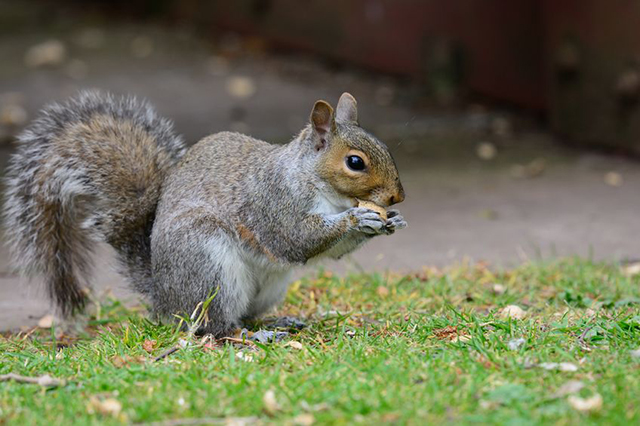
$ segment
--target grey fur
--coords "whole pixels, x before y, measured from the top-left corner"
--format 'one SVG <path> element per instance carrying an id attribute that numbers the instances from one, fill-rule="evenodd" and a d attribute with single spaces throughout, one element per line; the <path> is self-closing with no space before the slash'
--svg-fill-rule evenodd
<path id="1" fill-rule="evenodd" d="M 8 173 L 5 220 L 16 261 L 25 271 L 45 274 L 52 296 L 65 314 L 83 306 L 82 278 L 87 279 L 90 262 L 89 253 L 94 241 L 104 240 L 116 249 L 125 274 L 137 290 L 146 296 L 159 316 L 189 315 L 199 303 L 215 292 L 208 314 L 209 321 L 200 330 L 220 336 L 228 334 L 244 320 L 260 316 L 284 298 L 290 272 L 295 267 L 323 257 L 337 258 L 354 250 L 376 235 L 390 234 L 407 224 L 397 211 L 391 210 L 386 223 L 374 211 L 354 206 L 355 198 L 368 199 L 382 206 L 402 201 L 404 195 L 393 160 L 386 146 L 355 124 L 355 102 L 340 102 L 336 117 L 345 119 L 335 122 L 329 105 L 320 101 L 322 132 L 310 124 L 290 143 L 280 147 L 237 133 L 224 132 L 207 137 L 185 152 L 180 138 L 173 135 L 170 123 L 157 117 L 151 108 L 130 98 L 116 98 L 88 92 L 66 104 L 49 106 L 22 136 Z M 375 175 L 370 181 L 355 172 L 354 182 L 374 182 L 351 184 L 348 170 L 339 185 L 334 171 L 346 167 L 341 153 L 348 148 L 365 152 Z"/>
<path id="2" fill-rule="evenodd" d="M 150 106 L 131 97 L 116 97 L 96 92 L 85 92 L 63 104 L 54 103 L 43 109 L 42 113 L 18 138 L 17 152 L 12 156 L 6 175 L 6 196 L 4 212 L 4 224 L 14 262 L 24 273 L 44 275 L 50 295 L 65 316 L 82 308 L 86 300 L 85 287 L 91 271 L 91 253 L 95 241 L 106 241 L 116 248 L 125 274 L 138 286 L 149 277 L 150 254 L 148 241 L 163 175 L 185 153 L 182 139 L 173 133 L 172 123 L 158 116 Z M 109 117 L 115 123 L 129 122 L 142 134 L 147 134 L 154 142 L 145 153 L 143 163 L 119 176 L 119 166 L 101 167 L 104 161 L 120 163 L 120 167 L 129 167 L 124 157 L 139 141 L 133 140 L 117 140 L 117 128 L 109 128 Z M 104 152 L 93 148 L 108 149 L 103 140 L 78 140 L 78 131 L 97 117 L 104 117 L 105 133 L 102 137 L 120 144 L 106 153 L 114 158 L 96 159 Z M 149 169 L 158 175 L 149 179 L 139 176 Z M 118 179 L 137 182 L 123 185 Z M 132 192 L 131 184 L 140 185 Z"/>

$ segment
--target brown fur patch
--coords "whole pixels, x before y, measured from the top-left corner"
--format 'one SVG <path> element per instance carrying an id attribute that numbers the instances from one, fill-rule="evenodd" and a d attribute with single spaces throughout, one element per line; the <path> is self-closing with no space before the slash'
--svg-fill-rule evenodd
<path id="1" fill-rule="evenodd" d="M 368 156 L 363 151 L 351 149 L 343 140 L 335 138 L 331 146 L 322 159 L 319 172 L 322 178 L 329 182 L 338 193 L 350 197 L 368 200 L 372 190 L 384 184 L 383 179 L 385 175 L 376 170 L 376 165 L 372 164 Z M 353 171 L 348 169 L 345 162 L 347 155 L 359 155 L 364 159 L 367 166 L 366 170 L 362 172 Z"/>
<path id="2" fill-rule="evenodd" d="M 274 262 L 278 262 L 277 258 L 264 246 L 259 243 L 254 233 L 250 230 L 244 224 L 239 224 L 235 226 L 238 234 L 243 241 L 249 244 L 252 248 L 265 254 L 270 261 Z"/>

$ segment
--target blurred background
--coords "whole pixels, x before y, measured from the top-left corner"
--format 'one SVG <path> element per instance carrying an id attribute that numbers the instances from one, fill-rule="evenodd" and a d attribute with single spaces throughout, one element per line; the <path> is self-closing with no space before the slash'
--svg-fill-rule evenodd
<path id="1" fill-rule="evenodd" d="M 430 265 L 441 266 L 462 261 L 483 261 L 495 266 L 508 266 L 525 261 L 573 255 L 627 262 L 640 256 L 640 162 L 640 2 L 584 0 L 452 0 L 303 0 L 83 0 L 0 0 L 0 165 L 3 171 L 14 145 L 14 137 L 48 101 L 61 101 L 82 89 L 97 88 L 120 94 L 132 93 L 149 100 L 161 114 L 172 119 L 191 145 L 213 131 L 234 130 L 283 144 L 305 125 L 314 101 L 322 98 L 334 104 L 344 90 L 358 98 L 361 124 L 388 144 L 397 161 L 408 198 L 400 207 L 410 226 L 392 237 L 378 238 L 350 259 L 326 266 L 332 270 L 419 271 Z M 14 275 L 4 247 L 0 255 L 0 329 L 23 326 L 42 316 L 49 309 L 41 294 Z M 120 279 L 107 268 L 109 253 L 106 249 L 99 268 L 98 288 L 126 294 Z"/>

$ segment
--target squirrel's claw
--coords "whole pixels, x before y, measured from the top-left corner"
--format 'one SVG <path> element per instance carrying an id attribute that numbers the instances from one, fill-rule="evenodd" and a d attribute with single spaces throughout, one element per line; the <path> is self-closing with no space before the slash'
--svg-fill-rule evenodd
<path id="1" fill-rule="evenodd" d="M 383 234 L 385 233 L 385 223 L 377 212 L 367 208 L 359 207 L 351 208 L 351 213 L 356 221 L 354 229 L 362 233 L 373 236 Z"/>
<path id="2" fill-rule="evenodd" d="M 393 234 L 396 230 L 405 228 L 407 227 L 407 223 L 403 217 L 400 214 L 398 210 L 388 210 L 388 219 L 385 225 L 385 230 L 386 228 L 388 234 Z"/>

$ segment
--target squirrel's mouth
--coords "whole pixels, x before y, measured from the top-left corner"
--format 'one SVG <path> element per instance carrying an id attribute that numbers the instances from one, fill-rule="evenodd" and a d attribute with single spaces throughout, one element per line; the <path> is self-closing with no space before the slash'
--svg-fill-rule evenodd
<path id="1" fill-rule="evenodd" d="M 367 201 L 356 199 L 358 208 L 359 207 L 364 207 L 372 210 L 376 212 L 385 220 L 387 220 L 387 214 L 386 207 L 381 206 L 378 204 L 371 201 Z"/>
<path id="2" fill-rule="evenodd" d="M 365 204 L 374 205 L 381 209 L 385 209 L 385 210 L 390 206 L 379 203 L 375 200 L 367 199 L 353 198 L 353 207 L 357 207 L 364 203 Z"/>

